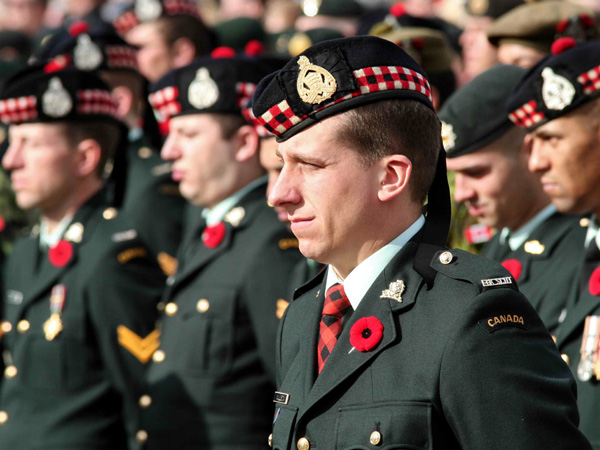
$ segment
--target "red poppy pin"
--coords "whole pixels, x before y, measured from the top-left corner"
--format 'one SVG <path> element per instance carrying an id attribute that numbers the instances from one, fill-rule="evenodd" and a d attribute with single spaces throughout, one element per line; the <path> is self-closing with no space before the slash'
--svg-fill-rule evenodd
<path id="1" fill-rule="evenodd" d="M 600 295 L 600 267 L 597 267 L 592 273 L 589 280 L 589 284 L 588 288 L 591 295 L 597 296 Z"/>
<path id="2" fill-rule="evenodd" d="M 48 253 L 49 261 L 56 267 L 62 267 L 66 265 L 71 259 L 73 255 L 73 247 L 71 243 L 63 239 L 58 242 L 55 246 L 50 248 Z"/>
<path id="3" fill-rule="evenodd" d="M 503 267 L 507 269 L 511 274 L 515 280 L 518 280 L 521 275 L 522 271 L 522 263 L 516 259 L 508 259 L 510 260 L 506 260 L 501 263 Z"/>
<path id="4" fill-rule="evenodd" d="M 213 226 L 207 226 L 204 231 L 202 235 L 202 240 L 205 246 L 209 248 L 214 248 L 218 246 L 222 241 L 225 235 L 226 229 L 225 225 L 222 221 Z"/>
<path id="5" fill-rule="evenodd" d="M 375 316 L 360 318 L 352 327 L 350 331 L 350 342 L 353 347 L 362 352 L 368 351 L 374 348 L 381 340 L 383 333 L 383 325 Z"/>

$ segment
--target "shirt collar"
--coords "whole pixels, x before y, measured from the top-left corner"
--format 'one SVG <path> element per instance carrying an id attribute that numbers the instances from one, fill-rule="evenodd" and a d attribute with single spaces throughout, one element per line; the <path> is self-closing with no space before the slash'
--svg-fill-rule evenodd
<path id="1" fill-rule="evenodd" d="M 555 205 L 551 204 L 542 210 L 528 222 L 516 231 L 512 232 L 507 228 L 502 229 L 500 237 L 500 242 L 503 244 L 509 243 L 508 244 L 512 251 L 516 251 L 520 246 L 524 244 L 534 230 L 557 211 Z"/>
<path id="2" fill-rule="evenodd" d="M 334 283 L 339 283 L 344 286 L 344 290 L 354 310 L 356 310 L 368 290 L 387 265 L 403 247 L 423 226 L 425 222 L 425 218 L 422 214 L 413 224 L 396 238 L 363 261 L 342 281 L 338 277 L 330 264 L 328 267 L 326 286 L 326 292 Z"/>
<path id="3" fill-rule="evenodd" d="M 223 200 L 211 209 L 206 208 L 202 210 L 202 216 L 205 220 L 207 226 L 213 226 L 222 221 L 227 213 L 247 194 L 256 188 L 267 183 L 268 178 L 266 175 L 251 182 L 235 193 L 231 196 Z"/>
<path id="4" fill-rule="evenodd" d="M 40 248 L 43 250 L 53 247 L 59 242 L 67 228 L 70 224 L 73 219 L 73 215 L 68 215 L 63 218 L 56 226 L 53 232 L 51 234 L 48 230 L 48 224 L 46 220 L 42 219 L 40 226 L 40 236 L 39 234 Z"/>
<path id="5" fill-rule="evenodd" d="M 586 235 L 585 242 L 585 248 L 587 248 L 591 241 L 595 240 L 598 247 L 600 250 L 600 239 L 599 226 L 597 221 L 597 217 L 595 215 L 590 218 L 590 221 Z"/>

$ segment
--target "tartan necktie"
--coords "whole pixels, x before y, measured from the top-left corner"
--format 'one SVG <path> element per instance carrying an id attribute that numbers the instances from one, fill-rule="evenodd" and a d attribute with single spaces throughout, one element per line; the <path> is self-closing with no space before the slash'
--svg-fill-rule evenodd
<path id="1" fill-rule="evenodd" d="M 318 371 L 320 375 L 325 363 L 331 353 L 341 333 L 342 327 L 342 318 L 351 305 L 341 284 L 336 283 L 327 290 L 320 323 L 318 347 L 317 352 Z"/>

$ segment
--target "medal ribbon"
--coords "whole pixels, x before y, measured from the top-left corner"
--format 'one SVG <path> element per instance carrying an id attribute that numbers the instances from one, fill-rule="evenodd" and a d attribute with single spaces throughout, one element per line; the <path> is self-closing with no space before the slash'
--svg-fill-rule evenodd
<path id="1" fill-rule="evenodd" d="M 64 307 L 65 300 L 66 296 L 66 288 L 64 284 L 60 284 L 53 287 L 51 292 L 50 301 L 50 311 L 51 315 L 57 314 L 60 315 Z"/>

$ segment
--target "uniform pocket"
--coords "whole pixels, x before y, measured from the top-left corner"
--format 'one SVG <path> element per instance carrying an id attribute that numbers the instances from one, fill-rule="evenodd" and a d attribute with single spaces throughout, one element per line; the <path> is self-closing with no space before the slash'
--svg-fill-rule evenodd
<path id="1" fill-rule="evenodd" d="M 336 449 L 345 450 L 366 450 L 381 449 L 390 450 L 394 449 L 427 450 L 432 449 L 431 405 L 427 403 L 415 402 L 386 402 L 365 406 L 358 406 L 339 408 L 336 426 Z"/>
<path id="2" fill-rule="evenodd" d="M 275 409 L 275 414 L 273 424 L 273 450 L 288 450 L 290 447 L 290 442 L 293 435 L 293 431 L 295 424 L 296 416 L 298 411 L 297 407 L 286 405 L 282 405 L 278 404 Z"/>

